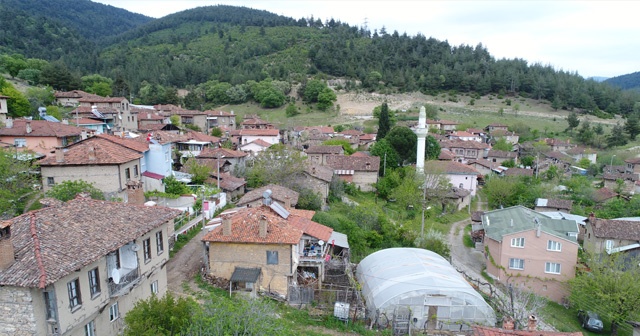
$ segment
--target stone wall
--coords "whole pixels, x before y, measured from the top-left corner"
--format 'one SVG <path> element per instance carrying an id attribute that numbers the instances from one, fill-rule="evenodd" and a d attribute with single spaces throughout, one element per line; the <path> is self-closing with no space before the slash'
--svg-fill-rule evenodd
<path id="1" fill-rule="evenodd" d="M 0 286 L 0 335 L 37 335 L 35 317 L 33 307 L 33 301 L 31 293 L 28 289 L 8 286 Z"/>

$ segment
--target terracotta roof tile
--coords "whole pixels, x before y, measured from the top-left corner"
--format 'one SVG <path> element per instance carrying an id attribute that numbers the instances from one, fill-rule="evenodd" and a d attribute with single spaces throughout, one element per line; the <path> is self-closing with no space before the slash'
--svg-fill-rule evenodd
<path id="1" fill-rule="evenodd" d="M 334 229 L 323 225 L 306 218 L 297 216 L 290 216 L 288 219 L 289 224 L 301 230 L 306 234 L 321 240 L 328 242 Z"/>
<path id="2" fill-rule="evenodd" d="M 342 146 L 338 145 L 321 145 L 319 146 L 309 146 L 309 147 L 305 152 L 308 154 L 344 154 L 344 150 Z"/>
<path id="3" fill-rule="evenodd" d="M 376 156 L 362 157 L 358 157 L 339 155 L 329 155 L 327 158 L 327 165 L 336 170 L 343 170 L 366 171 L 378 171 L 380 167 L 380 157 Z"/>
<path id="4" fill-rule="evenodd" d="M 533 176 L 533 171 L 532 169 L 528 169 L 513 167 L 515 168 L 508 168 L 504 173 L 505 176 Z"/>
<path id="5" fill-rule="evenodd" d="M 594 201 L 600 203 L 618 196 L 618 194 L 609 188 L 603 187 L 604 188 L 597 189 L 595 190 L 593 195 Z"/>
<path id="6" fill-rule="evenodd" d="M 303 233 L 303 231 L 292 225 L 285 219 L 266 206 L 242 209 L 231 215 L 232 227 L 230 235 L 223 235 L 224 219 L 222 225 L 217 227 L 203 237 L 202 241 L 209 242 L 243 243 L 262 244 L 288 244 L 293 245 L 298 244 Z M 267 222 L 267 235 L 261 238 L 259 234 L 260 219 L 264 216 Z"/>
<path id="7" fill-rule="evenodd" d="M 109 253 L 153 230 L 179 215 L 179 210 L 162 207 L 149 207 L 118 202 L 99 201 L 86 198 L 77 198 L 59 206 L 47 207 L 27 213 L 9 220 L 11 227 L 11 237 L 16 253 L 16 261 L 4 271 L 0 271 L 0 285 L 8 285 L 24 287 L 40 287 L 52 284 L 62 278 L 104 257 Z M 41 268 L 36 259 L 36 250 L 41 256 Z M 41 247 L 37 248 L 36 239 Z"/>
<path id="8" fill-rule="evenodd" d="M 239 130 L 239 135 L 248 136 L 275 136 L 279 135 L 279 130 L 277 129 L 243 129 Z"/>
<path id="9" fill-rule="evenodd" d="M 93 137 L 73 144 L 63 149 L 64 153 L 64 162 L 57 162 L 57 155 L 49 156 L 40 161 L 40 166 L 56 166 L 79 165 L 106 165 L 121 164 L 142 158 L 142 153 L 125 147 L 121 145 L 107 140 L 100 137 Z M 91 151 L 91 150 L 93 150 L 93 157 Z"/>
<path id="10" fill-rule="evenodd" d="M 273 184 L 270 184 L 265 186 L 255 189 L 247 193 L 241 197 L 238 201 L 236 205 L 239 207 L 243 206 L 247 204 L 263 198 L 263 194 L 267 189 L 272 191 L 271 199 L 278 201 L 283 207 L 287 196 L 289 200 L 291 207 L 295 207 L 298 201 L 299 193 L 295 191 L 285 187 Z"/>
<path id="11" fill-rule="evenodd" d="M 455 161 L 438 161 L 430 160 L 425 162 L 424 169 L 425 173 L 448 174 L 453 174 L 476 175 L 481 175 L 475 168 Z"/>
<path id="12" fill-rule="evenodd" d="M 78 136 L 84 131 L 87 132 L 86 128 L 68 125 L 57 122 L 51 122 L 44 120 L 35 120 L 15 119 L 11 128 L 0 128 L 0 136 L 13 136 L 36 137 L 54 137 L 58 138 Z M 27 134 L 27 124 L 30 124 L 31 132 Z"/>
<path id="13" fill-rule="evenodd" d="M 488 157 L 505 158 L 509 159 L 513 159 L 517 158 L 517 153 L 515 152 L 504 151 L 498 150 L 489 150 L 487 156 Z"/>
<path id="14" fill-rule="evenodd" d="M 246 157 L 247 153 L 243 152 L 220 147 L 221 148 L 204 148 L 196 158 L 206 159 L 227 158 L 235 158 Z"/>
<path id="15" fill-rule="evenodd" d="M 369 152 L 361 151 L 357 151 L 350 156 L 355 157 L 367 157 L 372 156 Z"/>
<path id="16" fill-rule="evenodd" d="M 147 142 L 142 142 L 134 140 L 129 138 L 125 138 L 117 136 L 105 134 L 101 134 L 96 136 L 96 137 L 104 139 L 141 153 L 145 152 L 149 150 L 149 146 Z M 140 138 L 144 138 L 142 135 Z"/>
<path id="17" fill-rule="evenodd" d="M 121 103 L 125 101 L 127 101 L 127 99 L 123 97 L 103 97 L 99 96 L 95 95 L 97 96 L 86 96 L 77 100 L 82 103 Z"/>
<path id="18" fill-rule="evenodd" d="M 334 173 L 333 169 L 330 168 L 325 166 L 308 164 L 305 168 L 305 172 L 311 176 L 317 178 L 326 182 L 331 182 L 331 181 L 333 177 Z"/>

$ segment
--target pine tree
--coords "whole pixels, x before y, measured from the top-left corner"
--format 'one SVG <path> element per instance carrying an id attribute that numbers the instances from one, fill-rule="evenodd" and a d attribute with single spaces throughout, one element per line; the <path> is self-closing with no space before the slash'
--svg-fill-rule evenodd
<path id="1" fill-rule="evenodd" d="M 636 115 L 635 113 L 628 116 L 626 122 L 624 126 L 624 131 L 628 134 L 629 138 L 633 141 L 640 132 L 640 121 L 637 114 Z"/>
<path id="2" fill-rule="evenodd" d="M 391 124 L 389 116 L 389 110 L 388 106 L 386 102 L 384 102 L 381 109 L 380 114 L 378 128 L 377 139 L 380 140 L 384 138 L 390 130 Z"/>

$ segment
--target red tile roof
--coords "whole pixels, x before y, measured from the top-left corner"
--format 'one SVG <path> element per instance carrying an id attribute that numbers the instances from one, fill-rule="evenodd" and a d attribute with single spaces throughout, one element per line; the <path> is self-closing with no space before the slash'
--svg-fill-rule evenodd
<path id="1" fill-rule="evenodd" d="M 366 171 L 378 171 L 380 167 L 380 157 L 376 156 L 360 157 L 349 156 L 339 155 L 328 155 L 327 158 L 327 165 L 336 170 L 343 170 Z"/>
<path id="2" fill-rule="evenodd" d="M 368 152 L 360 151 L 354 153 L 350 156 L 355 157 L 367 157 L 371 156 Z"/>
<path id="3" fill-rule="evenodd" d="M 597 202 L 603 202 L 607 200 L 611 199 L 617 196 L 618 196 L 618 194 L 609 188 L 603 187 L 604 188 L 596 189 L 593 195 L 594 201 Z"/>
<path id="4" fill-rule="evenodd" d="M 508 168 L 504 173 L 505 176 L 533 176 L 533 171 L 532 169 L 528 169 L 513 167 L 515 168 Z"/>
<path id="5" fill-rule="evenodd" d="M 145 141 L 146 142 L 137 141 L 133 139 L 116 136 L 112 135 L 105 134 L 101 134 L 96 136 L 96 137 L 104 139 L 141 153 L 145 152 L 149 150 L 149 146 L 147 142 L 145 136 L 141 136 L 138 138 L 145 138 Z"/>
<path id="6" fill-rule="evenodd" d="M 279 204 L 284 206 L 285 199 L 288 197 L 291 207 L 293 207 L 298 203 L 299 193 L 295 191 L 285 187 L 273 184 L 271 184 L 255 189 L 247 193 L 240 198 L 236 204 L 239 207 L 244 206 L 247 204 L 263 198 L 263 193 L 267 190 L 272 190 L 271 199 L 278 201 Z"/>
<path id="7" fill-rule="evenodd" d="M 357 130 L 351 129 L 347 130 L 345 130 L 339 133 L 343 135 L 354 136 L 359 136 L 365 134 L 362 132 Z"/>
<path id="8" fill-rule="evenodd" d="M 224 157 L 225 158 L 235 158 L 246 157 L 247 153 L 243 152 L 220 147 L 221 148 L 204 148 L 197 157 L 203 159 L 215 159 Z"/>
<path id="9" fill-rule="evenodd" d="M 231 117 L 235 117 L 235 114 L 233 114 L 228 112 L 217 110 L 219 111 L 213 110 L 206 110 L 205 113 L 212 116 L 220 116 Z"/>
<path id="10" fill-rule="evenodd" d="M 302 217 L 294 216 L 290 216 L 288 219 L 289 224 L 301 230 L 308 235 L 324 241 L 328 242 L 334 229 L 315 222 L 309 219 Z"/>
<path id="11" fill-rule="evenodd" d="M 162 207 L 149 207 L 118 202 L 102 201 L 79 197 L 66 203 L 29 212 L 4 222 L 0 226 L 11 226 L 11 240 L 14 246 L 16 261 L 4 271 L 0 271 L 0 285 L 39 288 L 52 284 L 64 277 L 104 257 L 109 253 L 153 230 L 179 215 L 179 210 Z"/>
<path id="12" fill-rule="evenodd" d="M 10 128 L 5 127 L 0 129 L 0 136 L 48 137 L 64 138 L 65 137 L 80 136 L 84 130 L 86 133 L 86 128 L 68 125 L 57 122 L 51 122 L 44 120 L 31 120 L 17 119 L 13 121 L 13 126 Z M 31 132 L 27 133 L 26 124 L 29 123 L 31 127 Z"/>
<path id="13" fill-rule="evenodd" d="M 429 160 L 425 162 L 425 166 L 424 168 L 425 174 L 433 173 L 438 174 L 453 174 L 476 175 L 481 175 L 478 171 L 472 167 L 455 161 L 441 161 Z"/>
<path id="14" fill-rule="evenodd" d="M 301 229 L 295 227 L 267 206 L 261 206 L 259 207 L 242 209 L 231 215 L 232 227 L 230 235 L 223 235 L 224 219 L 222 225 L 217 227 L 203 237 L 202 241 L 209 242 L 238 243 L 265 244 L 285 244 L 294 245 L 298 244 L 303 233 Z M 267 233 L 265 237 L 260 237 L 259 231 L 260 221 L 263 217 L 267 222 Z"/>
<path id="15" fill-rule="evenodd" d="M 242 129 L 237 133 L 242 136 L 278 136 L 279 134 L 279 130 L 277 129 Z"/>
<path id="16" fill-rule="evenodd" d="M 56 166 L 79 165 L 108 165 L 121 164 L 142 158 L 142 154 L 138 152 L 118 144 L 99 137 L 92 137 L 73 144 L 63 149 L 64 155 L 64 162 L 58 162 L 57 155 L 48 156 L 39 162 L 41 166 Z M 93 150 L 93 156 L 91 156 L 91 150 Z"/>
<path id="17" fill-rule="evenodd" d="M 271 146 L 272 144 L 265 141 L 261 139 L 257 139 L 243 145 L 244 146 L 248 145 L 249 144 L 255 144 L 262 147 L 267 148 Z"/>
<path id="18" fill-rule="evenodd" d="M 126 98 L 122 97 L 111 97 L 91 96 L 87 96 L 82 98 L 78 99 L 79 102 L 84 103 L 122 103 L 122 102 L 127 100 Z"/>
<path id="19" fill-rule="evenodd" d="M 321 145 L 319 146 L 309 146 L 309 147 L 305 152 L 308 154 L 343 154 L 344 150 L 342 146 L 338 145 Z"/>

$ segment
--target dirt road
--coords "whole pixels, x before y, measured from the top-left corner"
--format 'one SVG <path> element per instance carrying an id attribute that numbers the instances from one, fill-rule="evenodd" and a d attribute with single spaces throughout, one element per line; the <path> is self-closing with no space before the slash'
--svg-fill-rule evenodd
<path id="1" fill-rule="evenodd" d="M 189 295 L 198 289 L 194 281 L 195 276 L 204 266 L 204 255 L 203 246 L 201 240 L 206 232 L 202 230 L 168 261 L 167 266 L 167 275 L 168 289 L 177 296 Z"/>

